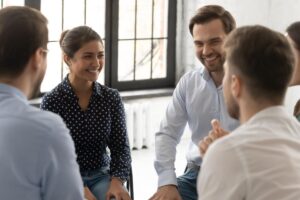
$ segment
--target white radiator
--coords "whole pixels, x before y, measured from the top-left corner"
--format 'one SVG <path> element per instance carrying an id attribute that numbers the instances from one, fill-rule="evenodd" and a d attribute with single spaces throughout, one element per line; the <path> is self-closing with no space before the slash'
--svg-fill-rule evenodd
<path id="1" fill-rule="evenodd" d="M 128 132 L 129 142 L 132 149 L 137 149 L 146 148 L 150 146 L 151 142 L 151 129 L 150 124 L 151 126 L 150 107 L 148 101 L 141 101 L 143 102 L 126 103 L 124 104 L 126 116 L 127 130 Z"/>

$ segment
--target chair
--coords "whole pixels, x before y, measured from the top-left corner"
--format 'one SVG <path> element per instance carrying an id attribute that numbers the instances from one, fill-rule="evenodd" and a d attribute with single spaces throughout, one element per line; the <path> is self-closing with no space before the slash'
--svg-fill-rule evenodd
<path id="1" fill-rule="evenodd" d="M 130 171 L 129 178 L 126 183 L 126 187 L 129 192 L 130 195 L 132 200 L 134 200 L 134 192 L 133 181 L 133 177 L 132 168 L 130 168 Z"/>

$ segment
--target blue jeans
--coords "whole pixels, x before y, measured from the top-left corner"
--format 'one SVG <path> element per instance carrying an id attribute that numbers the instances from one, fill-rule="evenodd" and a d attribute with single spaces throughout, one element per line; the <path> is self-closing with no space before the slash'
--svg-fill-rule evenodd
<path id="1" fill-rule="evenodd" d="M 178 177 L 177 176 L 178 190 L 183 200 L 196 200 L 198 199 L 197 190 L 197 186 L 196 188 L 197 182 L 197 178 L 199 171 L 199 169 L 191 168 L 187 168 L 187 169 L 183 175 Z"/>
<path id="2" fill-rule="evenodd" d="M 105 200 L 105 196 L 109 187 L 110 183 L 110 179 L 109 168 L 107 167 L 105 167 L 98 170 L 93 171 L 89 171 L 81 172 L 82 178 L 85 186 L 88 187 L 93 194 L 97 199 L 98 200 Z"/>

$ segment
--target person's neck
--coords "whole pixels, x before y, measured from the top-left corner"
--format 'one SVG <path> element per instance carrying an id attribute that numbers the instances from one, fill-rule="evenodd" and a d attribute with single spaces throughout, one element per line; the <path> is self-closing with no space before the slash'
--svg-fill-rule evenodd
<path id="1" fill-rule="evenodd" d="M 218 71 L 216 72 L 210 72 L 210 76 L 211 76 L 217 88 L 222 84 L 223 79 L 224 75 L 224 71 Z"/>
<path id="2" fill-rule="evenodd" d="M 245 123 L 252 117 L 259 112 L 269 107 L 282 105 L 282 100 L 272 101 L 268 101 L 270 100 L 256 98 L 256 99 L 249 98 L 245 98 L 245 100 L 241 101 L 240 104 L 240 114 L 239 119 L 241 124 Z"/>
<path id="3" fill-rule="evenodd" d="M 76 94 L 82 94 L 91 93 L 92 89 L 93 82 L 80 79 L 78 79 L 74 78 L 70 73 L 68 77 L 68 78 L 71 85 Z"/>
<path id="4" fill-rule="evenodd" d="M 27 98 L 28 100 L 30 97 L 32 92 L 31 89 L 30 80 L 29 79 L 25 80 L 26 76 L 23 76 L 21 75 L 17 77 L 0 77 L 0 83 L 6 84 L 16 88 L 20 90 Z"/>

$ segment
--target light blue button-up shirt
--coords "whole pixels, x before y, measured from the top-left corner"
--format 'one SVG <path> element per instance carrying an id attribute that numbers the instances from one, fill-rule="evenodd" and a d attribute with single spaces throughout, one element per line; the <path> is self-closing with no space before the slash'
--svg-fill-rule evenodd
<path id="1" fill-rule="evenodd" d="M 192 71 L 184 75 L 180 80 L 173 94 L 172 100 L 169 104 L 166 111 L 166 115 L 164 119 L 161 123 L 159 132 L 156 133 L 155 143 L 156 151 L 155 167 L 159 177 L 158 186 L 173 184 L 177 185 L 174 162 L 175 162 L 177 144 L 179 143 L 187 122 L 191 131 L 191 139 L 186 156 L 188 162 L 200 166 L 202 161 L 200 155 L 198 147 L 198 142 L 210 132 L 211 128 L 211 119 L 218 119 L 225 130 L 232 131 L 239 125 L 238 121 L 231 118 L 228 114 L 224 101 L 222 84 L 218 89 L 206 68 L 200 68 Z"/>
<path id="2" fill-rule="evenodd" d="M 5 84 L 0 84 L 0 181 L 0 199 L 7 200 L 15 200 L 19 199 L 24 200 L 83 200 L 83 184 L 79 172 L 79 168 L 76 162 L 76 158 L 74 145 L 68 130 L 60 117 L 47 111 L 42 111 L 37 108 L 30 106 L 26 98 L 22 92 L 16 88 Z"/>

